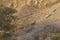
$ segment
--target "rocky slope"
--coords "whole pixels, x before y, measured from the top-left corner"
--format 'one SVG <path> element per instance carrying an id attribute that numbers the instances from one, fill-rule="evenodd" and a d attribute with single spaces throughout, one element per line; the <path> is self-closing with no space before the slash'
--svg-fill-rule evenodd
<path id="1" fill-rule="evenodd" d="M 39 35 L 39 40 L 45 40 L 45 39 L 47 35 L 47 34 L 54 33 L 59 33 L 60 31 L 59 32 L 60 27 L 59 23 L 60 25 L 60 0 L 6 0 L 6 3 L 5 0 L 4 1 L 4 3 L 3 3 L 5 6 L 12 7 L 17 9 L 17 13 L 16 13 L 12 16 L 15 16 L 16 19 L 14 19 L 16 20 L 11 22 L 17 26 L 16 30 L 20 30 L 16 33 L 14 34 L 16 35 L 13 35 L 12 39 L 16 40 L 34 40 L 34 36 Z M 2 2 L 3 2 L 3 1 L 2 0 Z M 7 1 L 8 1 L 8 2 L 7 3 Z M 11 2 L 10 3 L 10 1 L 11 1 Z M 16 38 L 17 39 L 15 39 L 15 38 Z"/>

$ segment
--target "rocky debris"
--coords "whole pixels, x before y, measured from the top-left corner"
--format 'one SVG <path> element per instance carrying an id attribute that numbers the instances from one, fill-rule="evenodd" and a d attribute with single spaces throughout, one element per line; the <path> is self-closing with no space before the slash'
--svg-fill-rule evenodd
<path id="1" fill-rule="evenodd" d="M 45 40 L 46 37 L 47 37 L 47 35 L 51 34 L 51 33 L 60 33 L 60 31 L 59 30 L 60 28 L 58 28 L 58 25 L 54 23 L 46 21 L 46 22 L 42 22 L 34 25 L 35 25 L 31 26 L 31 28 L 24 29 L 23 31 L 21 30 L 21 32 L 20 31 L 16 33 L 13 37 L 13 39 L 15 39 L 15 40 L 34 40 L 34 37 L 37 36 L 39 37 L 39 40 Z M 24 33 L 22 34 L 22 33 Z M 46 23 L 47 22 L 47 23 Z"/>

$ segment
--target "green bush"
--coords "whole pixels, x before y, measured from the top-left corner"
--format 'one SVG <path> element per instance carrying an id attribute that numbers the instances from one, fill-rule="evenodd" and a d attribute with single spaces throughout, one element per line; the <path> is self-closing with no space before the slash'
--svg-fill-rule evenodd
<path id="1" fill-rule="evenodd" d="M 2 29 L 6 30 L 10 30 L 12 26 L 11 24 L 10 26 L 11 21 L 15 19 L 12 18 L 15 16 L 11 16 L 16 12 L 17 12 L 15 9 L 6 7 L 0 7 L 0 31 Z"/>
<path id="2" fill-rule="evenodd" d="M 39 40 L 39 38 L 40 37 L 36 36 L 35 35 L 34 40 Z"/>
<path id="3" fill-rule="evenodd" d="M 49 36 L 52 40 L 56 40 L 60 39 L 60 33 L 52 33 L 54 34 L 50 34 Z"/>
<path id="4" fill-rule="evenodd" d="M 8 15 L 16 12 L 16 10 L 12 8 L 6 7 L 1 6 L 0 9 L 0 14 L 3 14 Z"/>
<path id="5" fill-rule="evenodd" d="M 11 24 L 11 21 L 15 19 L 12 19 L 15 17 L 13 16 L 12 15 L 17 12 L 16 9 L 11 8 L 7 7 L 0 6 L 0 31 L 2 30 L 6 32 L 1 32 L 0 33 L 0 40 L 7 40 L 7 39 L 10 35 L 10 33 L 5 33 L 8 31 L 13 30 L 14 29 L 14 25 Z"/>
<path id="6" fill-rule="evenodd" d="M 8 40 L 9 38 L 10 36 L 11 38 L 11 35 L 5 32 L 0 32 L 0 40 Z"/>

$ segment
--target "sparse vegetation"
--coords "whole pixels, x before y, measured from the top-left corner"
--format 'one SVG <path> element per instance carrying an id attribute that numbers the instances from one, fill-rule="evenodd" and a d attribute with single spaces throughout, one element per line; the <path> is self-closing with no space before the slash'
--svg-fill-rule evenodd
<path id="1" fill-rule="evenodd" d="M 47 37 L 49 37 L 53 40 L 60 40 L 60 33 L 54 33 L 52 34 L 51 34 Z"/>
<path id="2" fill-rule="evenodd" d="M 34 40 L 39 40 L 39 38 L 40 37 L 36 36 L 35 35 Z"/>
<path id="3" fill-rule="evenodd" d="M 0 40 L 8 40 L 8 39 L 11 35 L 5 32 L 0 32 Z M 9 40 L 10 40 L 10 39 L 9 38 Z"/>
<path id="4" fill-rule="evenodd" d="M 11 24 L 10 26 L 11 21 L 13 20 L 13 16 L 12 16 L 14 12 L 15 14 L 16 10 L 11 8 L 5 7 L 0 7 L 0 30 L 4 29 L 5 30 L 10 30 L 12 26 Z"/>
<path id="5" fill-rule="evenodd" d="M 9 38 L 7 37 L 11 35 L 8 33 L 6 33 L 7 31 L 10 32 L 9 31 L 14 29 L 14 25 L 11 24 L 11 21 L 15 19 L 12 19 L 15 17 L 11 15 L 13 15 L 13 13 L 17 12 L 15 9 L 7 7 L 2 7 L 1 5 L 0 10 L 0 32 L 1 30 L 0 35 L 0 40 L 8 40 L 5 38 Z M 3 29 L 4 32 L 2 32 Z"/>

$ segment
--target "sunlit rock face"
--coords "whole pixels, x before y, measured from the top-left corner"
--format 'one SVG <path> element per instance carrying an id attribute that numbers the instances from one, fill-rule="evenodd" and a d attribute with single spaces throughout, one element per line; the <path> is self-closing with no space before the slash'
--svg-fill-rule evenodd
<path id="1" fill-rule="evenodd" d="M 39 9 L 40 8 L 41 9 L 42 7 L 42 9 L 46 8 L 56 2 L 60 0 L 0 0 L 0 4 L 2 4 L 9 7 L 13 7 L 16 8 L 21 6 L 25 4 L 25 5 L 28 4 L 28 5 Z"/>
<path id="2" fill-rule="evenodd" d="M 36 8 L 38 8 L 42 9 L 46 8 L 54 3 L 58 1 L 59 0 L 29 0 L 27 3 L 27 4 Z"/>

